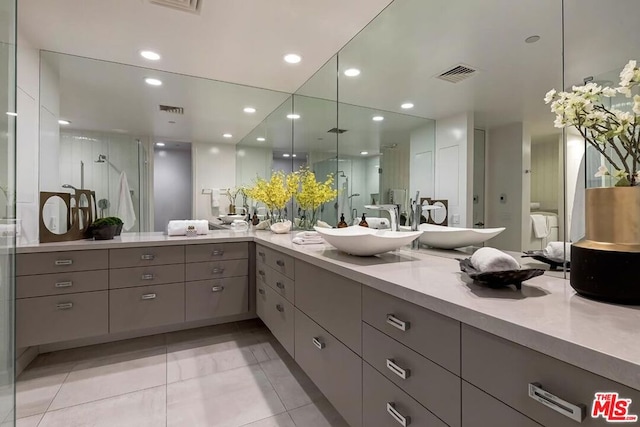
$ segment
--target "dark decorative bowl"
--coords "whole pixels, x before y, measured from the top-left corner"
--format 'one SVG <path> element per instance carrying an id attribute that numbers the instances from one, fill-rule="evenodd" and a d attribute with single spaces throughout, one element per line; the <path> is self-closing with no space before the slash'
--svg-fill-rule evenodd
<path id="1" fill-rule="evenodd" d="M 524 256 L 532 258 L 536 260 L 547 264 L 550 266 L 550 270 L 555 270 L 560 267 L 561 269 L 564 265 L 567 269 L 570 269 L 570 261 L 566 260 L 566 261 L 559 258 L 548 257 L 544 255 L 544 251 L 540 250 L 531 250 L 524 252 Z"/>
<path id="2" fill-rule="evenodd" d="M 121 223 L 116 226 L 115 236 L 120 236 L 123 228 L 123 223 Z"/>
<path id="3" fill-rule="evenodd" d="M 498 288 L 508 286 L 512 284 L 516 286 L 517 289 L 521 289 L 522 283 L 523 282 L 537 276 L 543 275 L 546 270 L 540 269 L 530 269 L 510 270 L 480 273 L 471 263 L 471 258 L 466 259 L 459 259 L 460 269 L 475 281 L 486 283 L 486 285 L 492 288 Z"/>
<path id="4" fill-rule="evenodd" d="M 117 229 L 117 225 L 104 225 L 106 226 L 95 227 L 92 229 L 92 233 L 95 240 L 109 240 L 114 238 Z"/>

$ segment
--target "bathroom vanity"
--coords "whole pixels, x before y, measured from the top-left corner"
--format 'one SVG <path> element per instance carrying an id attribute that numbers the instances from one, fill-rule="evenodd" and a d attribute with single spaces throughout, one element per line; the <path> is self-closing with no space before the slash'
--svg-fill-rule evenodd
<path id="1" fill-rule="evenodd" d="M 422 251 L 399 250 L 374 257 L 351 257 L 325 245 L 296 246 L 289 236 L 266 232 L 244 233 L 217 231 L 206 236 L 169 238 L 158 233 L 124 235 L 122 239 L 105 242 L 86 241 L 18 247 L 17 268 L 17 339 L 19 347 L 38 345 L 47 350 L 254 317 L 260 317 L 273 334 L 351 426 L 541 426 L 608 425 L 603 418 L 591 418 L 591 408 L 596 392 L 617 392 L 621 398 L 632 399 L 630 414 L 639 414 L 640 382 L 639 312 L 632 308 L 590 301 L 576 295 L 565 280 L 544 275 L 526 282 L 521 292 L 512 289 L 492 290 L 473 284 L 459 273 L 457 260 L 429 255 Z"/>

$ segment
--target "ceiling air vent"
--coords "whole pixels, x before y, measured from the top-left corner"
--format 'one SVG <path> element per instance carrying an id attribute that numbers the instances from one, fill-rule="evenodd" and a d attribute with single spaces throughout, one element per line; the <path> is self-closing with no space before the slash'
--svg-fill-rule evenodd
<path id="1" fill-rule="evenodd" d="M 184 109 L 183 107 L 179 107 L 164 105 L 159 105 L 159 110 L 165 112 L 169 113 L 174 114 L 184 115 Z"/>
<path id="2" fill-rule="evenodd" d="M 164 6 L 183 11 L 198 14 L 200 13 L 201 5 L 203 0 L 149 0 L 150 3 Z"/>
<path id="3" fill-rule="evenodd" d="M 474 75 L 477 70 L 467 65 L 459 64 L 444 72 L 437 76 L 437 78 L 451 83 L 457 83 L 470 77 Z"/>
<path id="4" fill-rule="evenodd" d="M 345 129 L 334 128 L 336 127 L 333 128 L 327 131 L 327 133 L 332 133 L 341 134 L 347 132 L 347 130 Z"/>

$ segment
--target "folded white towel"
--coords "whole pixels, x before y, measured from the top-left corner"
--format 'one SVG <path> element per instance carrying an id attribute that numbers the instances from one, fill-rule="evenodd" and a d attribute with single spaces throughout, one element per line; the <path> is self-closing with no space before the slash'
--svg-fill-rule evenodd
<path id="1" fill-rule="evenodd" d="M 126 231 L 130 230 L 135 224 L 136 220 L 136 216 L 131 194 L 126 173 L 122 171 L 119 178 L 118 202 L 116 211 L 118 216 L 123 222 L 123 229 Z"/>
<path id="2" fill-rule="evenodd" d="M 545 215 L 533 214 L 531 216 L 532 227 L 536 238 L 543 238 L 547 237 L 550 233 L 547 223 L 547 219 Z"/>
<path id="3" fill-rule="evenodd" d="M 190 226 L 195 226 L 197 234 L 203 235 L 208 234 L 209 228 L 209 224 L 207 220 L 170 220 L 167 226 L 167 235 L 172 236 L 186 235 L 187 228 Z"/>
<path id="4" fill-rule="evenodd" d="M 481 272 L 489 272 L 511 270 L 516 270 L 520 269 L 520 265 L 512 256 L 494 248 L 488 247 L 484 247 L 477 250 L 471 257 L 471 262 L 475 269 Z"/>
<path id="5" fill-rule="evenodd" d="M 549 242 L 543 251 L 543 253 L 546 257 L 558 259 L 570 260 L 571 256 L 571 243 L 567 242 Z"/>
<path id="6" fill-rule="evenodd" d="M 321 244 L 325 243 L 323 239 L 307 239 L 299 237 L 296 237 L 292 239 L 293 243 L 301 245 L 320 244 Z"/>
<path id="7" fill-rule="evenodd" d="M 219 208 L 220 206 L 220 189 L 215 188 L 211 190 L 211 207 L 214 208 Z"/>
<path id="8" fill-rule="evenodd" d="M 314 231 L 304 231 L 302 232 L 298 232 L 295 237 L 306 238 L 322 238 L 318 232 Z"/>

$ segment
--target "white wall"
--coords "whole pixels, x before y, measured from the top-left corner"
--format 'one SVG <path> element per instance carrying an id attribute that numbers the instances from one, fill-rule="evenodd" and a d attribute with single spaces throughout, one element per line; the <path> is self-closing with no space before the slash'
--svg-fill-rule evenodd
<path id="1" fill-rule="evenodd" d="M 436 151 L 435 170 L 435 199 L 448 199 L 448 215 L 449 225 L 456 226 L 470 227 L 472 222 L 473 138 L 474 121 L 472 113 L 463 113 L 437 120 L 435 125 L 436 129 L 435 147 Z"/>
<path id="2" fill-rule="evenodd" d="M 236 152 L 236 185 L 239 186 L 243 185 L 248 186 L 252 185 L 257 177 L 265 178 L 266 179 L 270 177 L 272 169 L 273 155 L 272 149 L 268 147 L 237 147 Z"/>
<path id="3" fill-rule="evenodd" d="M 532 143 L 531 148 L 531 202 L 536 202 L 541 204 L 539 210 L 546 211 L 558 212 L 559 208 L 559 202 L 562 197 L 562 188 L 557 184 L 561 182 L 560 177 L 562 172 L 560 168 L 560 149 L 561 139 L 557 136 L 553 136 L 548 140 Z"/>
<path id="4" fill-rule="evenodd" d="M 192 144 L 194 193 L 193 197 L 194 203 L 194 219 L 201 219 L 212 220 L 223 214 L 227 214 L 229 201 L 222 193 L 220 197 L 220 208 L 211 208 L 211 196 L 207 194 L 202 194 L 202 190 L 216 188 L 221 189 L 234 188 L 236 184 L 236 147 L 232 145 L 216 145 L 204 143 Z"/>
<path id="5" fill-rule="evenodd" d="M 380 195 L 381 203 L 389 203 L 389 190 L 394 189 L 401 189 L 408 190 L 410 185 L 410 141 L 408 136 L 406 140 L 385 141 L 383 144 L 389 144 L 394 143 L 398 145 L 394 148 L 382 149 L 382 155 L 380 158 L 380 166 L 382 169 L 382 173 L 380 177 Z M 399 202 L 404 205 L 404 202 Z"/>
<path id="6" fill-rule="evenodd" d="M 192 157 L 191 150 L 172 150 L 156 149 L 154 155 L 154 231 L 165 231 L 170 220 L 192 219 L 192 196 L 193 192 L 192 179 Z"/>
<path id="7" fill-rule="evenodd" d="M 409 195 L 414 199 L 416 191 L 420 191 L 420 198 L 434 198 L 435 194 L 435 122 L 429 122 L 428 124 L 413 131 L 410 136 L 410 180 Z"/>

